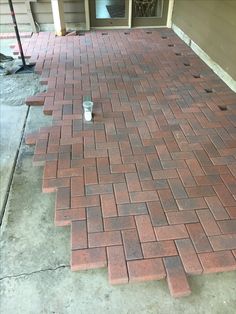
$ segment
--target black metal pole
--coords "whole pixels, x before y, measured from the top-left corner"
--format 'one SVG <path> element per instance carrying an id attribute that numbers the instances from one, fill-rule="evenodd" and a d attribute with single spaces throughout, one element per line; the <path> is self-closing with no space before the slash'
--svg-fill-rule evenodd
<path id="1" fill-rule="evenodd" d="M 13 72 L 16 73 L 33 73 L 34 71 L 35 62 L 27 65 L 25 59 L 20 37 L 18 28 L 16 19 L 13 5 L 12 0 L 8 0 L 9 5 L 11 13 L 13 24 L 17 40 L 20 54 L 21 56 L 22 64 L 18 69 Z"/>
<path id="2" fill-rule="evenodd" d="M 25 58 L 24 55 L 21 42 L 18 28 L 17 24 L 14 10 L 12 2 L 12 0 L 8 0 L 9 5 L 11 13 L 13 24 L 14 27 L 17 40 L 20 53 L 23 65 L 24 66 L 26 66 Z"/>

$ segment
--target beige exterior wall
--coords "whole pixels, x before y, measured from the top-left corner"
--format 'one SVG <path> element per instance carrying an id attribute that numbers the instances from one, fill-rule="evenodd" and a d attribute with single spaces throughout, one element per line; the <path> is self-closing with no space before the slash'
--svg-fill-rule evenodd
<path id="1" fill-rule="evenodd" d="M 178 27 L 192 39 L 210 58 L 217 63 L 236 81 L 236 4 L 236 0 L 175 0 L 172 21 Z"/>
<path id="2" fill-rule="evenodd" d="M 85 17 L 84 0 L 64 0 L 65 19 L 66 25 L 68 30 L 73 29 L 85 29 Z M 31 2 L 31 6 L 34 19 L 37 23 L 42 31 L 47 30 L 54 30 L 51 2 L 50 0 L 35 0 Z M 29 16 L 28 18 L 25 2 L 24 0 L 13 0 L 14 9 L 16 14 L 16 17 L 20 31 L 32 31 Z M 14 30 L 12 25 L 12 21 L 9 9 L 8 0 L 0 0 L 0 32 L 13 32 Z"/>
<path id="3" fill-rule="evenodd" d="M 13 0 L 14 9 L 16 14 L 17 20 L 19 24 L 19 29 L 22 31 L 30 31 L 31 26 L 30 25 L 30 21 L 28 17 L 25 2 L 24 0 Z M 8 5 L 8 0 L 0 0 L 0 32 L 14 32 L 14 29 L 12 23 L 12 18 L 10 14 L 9 3 Z"/>

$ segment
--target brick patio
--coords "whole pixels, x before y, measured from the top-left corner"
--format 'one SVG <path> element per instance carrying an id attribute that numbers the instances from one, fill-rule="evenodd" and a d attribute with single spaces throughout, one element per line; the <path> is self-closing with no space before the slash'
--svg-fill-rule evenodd
<path id="1" fill-rule="evenodd" d="M 166 278 L 171 294 L 175 297 L 191 294 L 187 276 L 196 274 L 236 270 L 236 96 L 169 28 L 157 30 L 99 31 L 67 37 L 56 37 L 51 33 L 40 33 L 25 41 L 24 48 L 27 55 L 37 62 L 36 71 L 42 75 L 42 83 L 48 86 L 47 92 L 29 98 L 26 103 L 30 105 L 43 105 L 43 112 L 53 116 L 53 125 L 26 136 L 27 144 L 36 144 L 33 162 L 37 165 L 44 165 L 43 192 L 56 192 L 55 225 L 60 226 L 71 225 L 71 267 L 73 271 L 107 267 L 110 284 L 121 284 Z M 94 122 L 84 122 L 82 116 L 82 102 L 86 96 L 91 96 L 94 103 Z"/>

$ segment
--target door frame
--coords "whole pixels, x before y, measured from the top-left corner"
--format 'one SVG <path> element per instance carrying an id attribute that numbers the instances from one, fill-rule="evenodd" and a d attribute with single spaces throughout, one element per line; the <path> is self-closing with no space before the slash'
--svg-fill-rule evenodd
<path id="1" fill-rule="evenodd" d="M 161 28 L 166 27 L 171 28 L 172 24 L 172 18 L 174 3 L 175 0 L 169 0 L 168 6 L 168 10 L 166 23 L 165 25 L 157 26 L 140 26 L 132 27 L 132 10 L 133 4 L 132 0 L 127 0 L 129 1 L 128 6 L 129 4 L 128 11 L 128 26 L 105 26 L 95 27 L 91 26 L 91 5 L 90 0 L 84 0 L 85 10 L 85 18 L 86 30 L 95 29 L 115 29 L 144 28 Z"/>

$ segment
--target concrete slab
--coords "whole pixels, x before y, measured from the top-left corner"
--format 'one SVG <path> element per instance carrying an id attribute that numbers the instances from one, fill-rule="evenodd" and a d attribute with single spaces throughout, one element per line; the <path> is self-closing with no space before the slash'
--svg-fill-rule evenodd
<path id="1" fill-rule="evenodd" d="M 32 167 L 33 147 L 26 146 L 22 142 L 16 168 L 14 172 L 13 181 L 1 231 L 1 268 L 0 272 L 1 308 L 2 313 L 14 314 L 43 313 L 70 314 L 78 313 L 82 314 L 103 313 L 185 313 L 230 314 L 234 312 L 236 305 L 236 272 L 190 277 L 190 284 L 194 292 L 190 297 L 174 300 L 170 295 L 165 281 L 150 282 L 142 284 L 134 284 L 111 287 L 107 280 L 107 270 L 71 272 L 69 265 L 69 250 L 70 232 L 69 228 L 61 228 L 55 227 L 53 222 L 54 210 L 54 194 L 41 194 L 42 167 Z M 33 131 L 39 127 L 50 123 L 50 118 L 42 116 L 41 108 L 31 108 L 26 125 L 26 132 Z"/>
<path id="2" fill-rule="evenodd" d="M 28 109 L 25 105 L 25 100 L 29 95 L 33 95 L 39 92 L 42 88 L 39 84 L 39 76 L 35 74 L 21 74 L 19 75 L 1 76 L 0 79 L 1 92 L 0 107 L 0 149 L 1 153 L 0 166 L 0 176 L 1 180 L 0 189 L 0 217 L 2 216 L 3 206 L 4 208 L 5 196 L 7 195 L 10 179 L 11 181 L 12 171 L 18 151 L 26 118 L 27 117 Z"/>
<path id="3" fill-rule="evenodd" d="M 230 314 L 234 313 L 235 307 L 235 289 L 234 285 L 231 274 L 224 274 L 202 277 L 197 277 L 190 281 L 191 285 L 195 287 L 195 294 L 186 298 L 178 299 L 174 299 L 170 297 L 167 287 L 164 281 L 113 287 L 107 283 L 107 274 L 106 270 L 92 271 L 87 271 L 79 273 L 71 273 L 68 268 L 61 268 L 54 270 L 47 270 L 29 275 L 13 278 L 7 278 L 1 281 L 2 291 L 2 299 L 1 308 L 4 313 L 32 313 L 36 314 L 41 313 L 72 314 L 72 313 L 87 314 L 99 313 L 108 314 L 112 313 L 129 314 L 139 313 L 152 314 L 182 313 L 207 314 Z M 227 286 L 228 293 L 223 290 Z"/>

